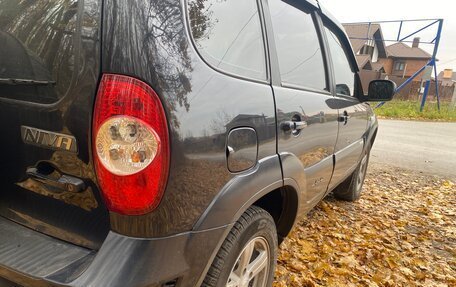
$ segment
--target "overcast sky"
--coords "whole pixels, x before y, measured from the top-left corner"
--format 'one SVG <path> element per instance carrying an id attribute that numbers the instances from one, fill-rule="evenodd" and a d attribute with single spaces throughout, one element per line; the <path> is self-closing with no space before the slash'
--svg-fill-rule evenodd
<path id="1" fill-rule="evenodd" d="M 438 60 L 437 65 L 438 72 L 446 68 L 451 68 L 456 71 L 456 1 L 448 0 L 418 0 L 412 1 L 390 0 L 382 0 L 378 1 L 368 0 L 319 0 L 321 4 L 327 8 L 340 22 L 365 22 L 370 21 L 393 20 L 444 18 L 443 28 L 440 45 L 437 56 Z M 385 39 L 396 39 L 399 27 L 399 23 L 382 25 L 382 31 Z M 411 22 L 403 24 L 401 35 L 405 36 L 432 22 Z M 430 41 L 435 37 L 438 25 L 436 24 L 431 27 L 417 34 L 424 41 Z M 420 47 L 431 53 L 434 46 L 422 44 Z M 385 44 L 389 45 L 395 42 L 388 42 Z"/>

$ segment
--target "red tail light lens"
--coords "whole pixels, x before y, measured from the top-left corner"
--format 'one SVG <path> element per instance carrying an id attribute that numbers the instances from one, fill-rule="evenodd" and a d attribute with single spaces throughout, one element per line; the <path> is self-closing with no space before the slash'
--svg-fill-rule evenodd
<path id="1" fill-rule="evenodd" d="M 159 98 L 150 86 L 139 80 L 126 76 L 106 74 L 102 78 L 95 104 L 93 123 L 93 151 L 98 182 L 106 202 L 107 206 L 110 211 L 128 215 L 140 215 L 151 211 L 157 207 L 162 197 L 169 169 L 169 139 L 166 119 L 163 107 Z"/>

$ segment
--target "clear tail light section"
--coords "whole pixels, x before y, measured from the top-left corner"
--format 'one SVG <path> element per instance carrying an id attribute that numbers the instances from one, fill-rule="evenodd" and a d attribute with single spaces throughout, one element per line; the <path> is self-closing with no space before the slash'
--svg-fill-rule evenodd
<path id="1" fill-rule="evenodd" d="M 166 117 L 160 99 L 150 86 L 137 79 L 120 75 L 105 74 L 102 78 L 95 103 L 93 123 L 93 148 L 95 167 L 99 185 L 109 210 L 118 213 L 128 215 L 140 215 L 150 212 L 158 206 L 163 194 L 168 174 L 169 164 L 169 138 Z"/>
<path id="2" fill-rule="evenodd" d="M 154 159 L 160 147 L 160 141 L 154 130 L 150 126 L 136 118 L 125 116 L 116 116 L 108 119 L 100 126 L 97 132 L 95 145 L 98 158 L 105 169 L 116 175 L 123 176 L 131 175 L 139 172 L 145 169 Z"/>

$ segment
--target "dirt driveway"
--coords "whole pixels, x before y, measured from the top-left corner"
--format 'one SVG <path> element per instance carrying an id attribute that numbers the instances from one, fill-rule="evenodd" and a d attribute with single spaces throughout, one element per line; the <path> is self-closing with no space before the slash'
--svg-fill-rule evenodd
<path id="1" fill-rule="evenodd" d="M 456 185 L 451 181 L 438 177 L 425 175 L 415 172 L 391 167 L 387 168 L 373 165 L 370 168 L 361 200 L 354 203 L 340 202 L 330 196 L 308 215 L 308 219 L 300 223 L 280 247 L 275 287 L 294 286 L 424 286 L 422 287 L 456 286 Z"/>

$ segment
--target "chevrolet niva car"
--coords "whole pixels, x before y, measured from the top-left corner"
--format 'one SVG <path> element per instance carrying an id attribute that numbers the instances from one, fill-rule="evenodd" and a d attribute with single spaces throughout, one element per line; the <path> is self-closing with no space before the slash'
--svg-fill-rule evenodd
<path id="1" fill-rule="evenodd" d="M 360 196 L 371 147 L 377 132 L 377 120 L 367 101 L 388 101 L 394 93 L 394 83 L 387 81 L 372 81 L 364 94 L 351 47 L 341 25 L 316 1 L 264 0 L 41 0 L 32 1 L 0 0 L 0 182 L 0 279 L 5 286 L 271 286 L 278 246 L 297 222 L 332 190 L 337 198 L 353 201 Z"/>

